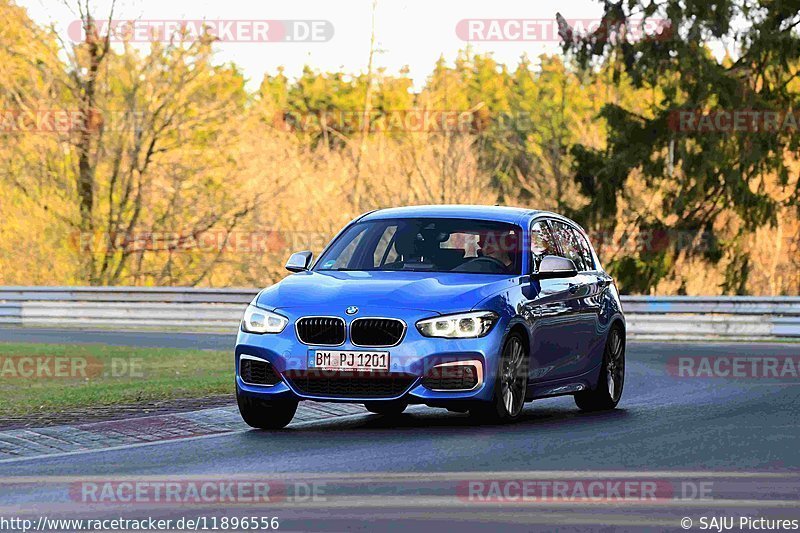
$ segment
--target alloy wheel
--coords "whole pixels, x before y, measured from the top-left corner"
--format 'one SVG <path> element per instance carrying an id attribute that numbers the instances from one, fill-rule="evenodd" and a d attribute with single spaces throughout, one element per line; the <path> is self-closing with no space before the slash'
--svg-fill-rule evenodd
<path id="1" fill-rule="evenodd" d="M 611 336 L 608 342 L 607 366 L 606 371 L 606 378 L 609 396 L 615 402 L 619 400 L 623 384 L 624 376 L 624 346 L 619 331 L 615 328 L 610 333 Z"/>
<path id="2" fill-rule="evenodd" d="M 524 346 L 518 337 L 511 337 L 505 347 L 503 359 L 503 367 L 501 375 L 501 384 L 502 398 L 505 408 L 509 415 L 513 417 L 517 416 L 522 409 L 524 403 L 527 381 L 526 376 L 525 353 Z"/>

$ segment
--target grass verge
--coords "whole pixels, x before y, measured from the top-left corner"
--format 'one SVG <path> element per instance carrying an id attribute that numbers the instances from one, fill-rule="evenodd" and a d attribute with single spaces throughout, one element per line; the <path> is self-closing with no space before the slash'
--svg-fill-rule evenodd
<path id="1" fill-rule="evenodd" d="M 233 358 L 229 351 L 190 350 L 157 348 L 119 347 L 99 345 L 64 345 L 0 343 L 0 394 L 4 400 L 0 404 L 0 416 L 17 416 L 35 412 L 57 412 L 79 407 L 112 406 L 116 404 L 134 404 L 138 402 L 187 398 L 201 398 L 209 395 L 231 393 L 233 389 Z"/>

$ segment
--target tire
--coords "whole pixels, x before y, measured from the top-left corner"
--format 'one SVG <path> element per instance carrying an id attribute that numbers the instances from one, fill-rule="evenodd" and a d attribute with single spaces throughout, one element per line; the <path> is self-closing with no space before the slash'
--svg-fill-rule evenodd
<path id="1" fill-rule="evenodd" d="M 249 426 L 260 429 L 279 429 L 283 428 L 290 423 L 295 414 L 298 405 L 297 401 L 290 400 L 268 401 L 250 397 L 240 394 L 237 390 L 237 403 L 242 418 Z"/>
<path id="2" fill-rule="evenodd" d="M 610 330 L 606 344 L 597 385 L 594 390 L 585 391 L 575 394 L 575 402 L 579 409 L 590 412 L 614 409 L 620 401 L 624 385 L 625 363 L 625 339 L 620 327 L 615 326 Z"/>
<path id="3" fill-rule="evenodd" d="M 528 352 L 525 341 L 519 333 L 511 333 L 505 341 L 497 374 L 495 379 L 493 395 L 490 401 L 475 405 L 470 410 L 470 415 L 481 422 L 490 423 L 506 423 L 518 419 L 524 406 L 528 379 Z"/>
<path id="4" fill-rule="evenodd" d="M 395 400 L 396 401 L 384 401 L 366 402 L 364 405 L 367 410 L 372 413 L 387 416 L 396 416 L 401 414 L 408 406 L 408 402 Z"/>

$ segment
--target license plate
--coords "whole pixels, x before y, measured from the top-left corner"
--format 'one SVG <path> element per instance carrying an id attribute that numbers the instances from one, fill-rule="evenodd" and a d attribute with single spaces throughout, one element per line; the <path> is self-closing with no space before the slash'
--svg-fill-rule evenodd
<path id="1" fill-rule="evenodd" d="M 314 350 L 309 352 L 308 361 L 308 367 L 311 368 L 330 370 L 389 370 L 389 351 L 374 351 L 370 352 L 356 351 L 320 350 Z"/>

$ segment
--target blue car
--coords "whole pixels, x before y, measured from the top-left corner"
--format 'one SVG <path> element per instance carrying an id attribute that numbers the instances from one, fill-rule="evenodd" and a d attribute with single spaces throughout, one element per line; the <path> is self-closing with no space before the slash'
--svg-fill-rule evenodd
<path id="1" fill-rule="evenodd" d="M 309 251 L 292 254 L 285 267 L 295 273 L 260 292 L 246 309 L 235 346 L 237 401 L 244 422 L 256 428 L 282 428 L 292 420 L 300 400 L 361 403 L 371 412 L 387 416 L 402 413 L 409 404 L 423 404 L 469 414 L 484 422 L 507 422 L 518 418 L 526 400 L 572 394 L 579 409 L 592 411 L 616 408 L 624 383 L 626 327 L 618 292 L 612 278 L 604 271 L 584 231 L 573 221 L 553 213 L 520 208 L 479 206 L 421 206 L 377 210 L 351 221 L 313 262 Z"/>

